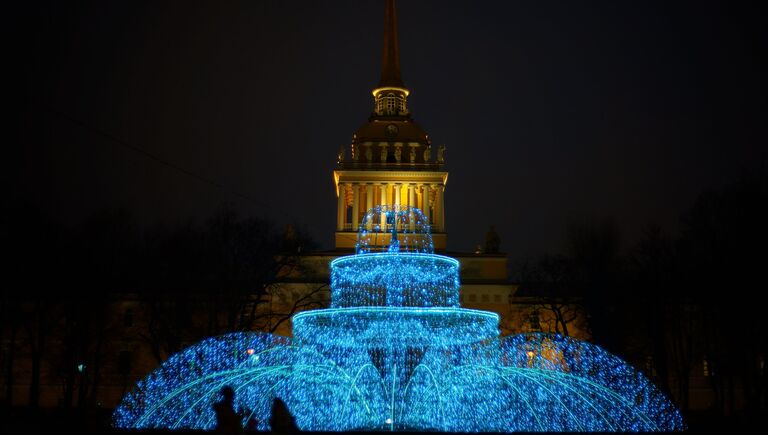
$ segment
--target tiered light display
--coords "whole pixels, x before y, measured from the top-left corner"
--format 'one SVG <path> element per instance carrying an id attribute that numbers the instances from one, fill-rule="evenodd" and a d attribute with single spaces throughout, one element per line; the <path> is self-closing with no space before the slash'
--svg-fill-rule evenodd
<path id="1" fill-rule="evenodd" d="M 262 430 L 268 429 L 270 406 L 276 396 L 285 401 L 301 429 L 319 431 L 368 430 L 432 430 L 466 432 L 491 431 L 662 431 L 685 429 L 679 412 L 645 377 L 618 358 L 593 345 L 556 335 L 528 333 L 500 339 L 496 313 L 458 308 L 458 261 L 432 253 L 429 227 L 417 209 L 379 207 L 368 212 L 361 226 L 357 254 L 335 260 L 332 264 L 332 308 L 303 312 L 293 317 L 294 340 L 258 333 L 238 333 L 205 340 L 175 355 L 138 384 L 115 411 L 114 422 L 119 428 L 212 428 L 215 420 L 211 406 L 224 384 L 235 388 L 237 405 L 245 411 L 243 425 L 253 418 Z M 375 230 L 374 218 L 387 224 Z M 384 230 L 390 241 L 383 244 Z"/>
<path id="2" fill-rule="evenodd" d="M 366 212 L 359 226 L 355 253 L 360 254 L 375 252 L 398 252 L 421 253 L 433 253 L 434 249 L 429 222 L 420 209 L 413 207 L 394 205 L 379 205 Z"/>

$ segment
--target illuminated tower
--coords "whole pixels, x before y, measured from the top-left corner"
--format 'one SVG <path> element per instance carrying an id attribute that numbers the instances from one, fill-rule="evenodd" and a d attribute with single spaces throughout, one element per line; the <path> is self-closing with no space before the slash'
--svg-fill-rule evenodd
<path id="1" fill-rule="evenodd" d="M 446 214 L 444 195 L 448 174 L 444 169 L 446 148 L 432 144 L 426 132 L 413 120 L 408 105 L 409 90 L 401 78 L 395 0 L 386 0 L 381 78 L 372 92 L 374 106 L 369 118 L 353 135 L 351 143 L 338 149 L 337 168 L 333 171 L 337 204 L 337 213 L 334 249 L 301 254 L 301 268 L 293 270 L 269 291 L 272 298 L 269 307 L 276 312 L 294 312 L 306 309 L 308 297 L 327 287 L 330 280 L 329 263 L 357 248 L 359 233 L 366 233 L 366 243 L 378 250 L 389 250 L 392 232 L 396 233 L 403 250 L 413 250 L 411 245 L 418 242 L 417 228 L 431 232 L 432 251 L 459 260 L 461 283 L 458 296 L 464 307 L 492 311 L 501 315 L 503 330 L 518 331 L 524 315 L 536 303 L 514 298 L 518 286 L 509 282 L 507 256 L 497 249 L 475 249 L 471 253 L 447 249 Z M 420 218 L 406 217 L 406 227 L 393 228 L 386 211 L 411 210 L 420 209 Z M 291 336 L 290 323 L 284 322 L 275 332 Z M 380 212 L 378 216 L 370 216 L 368 212 L 375 209 Z M 323 306 L 329 302 L 321 299 L 314 307 Z M 411 225 L 418 220 L 420 225 Z"/>
<path id="2" fill-rule="evenodd" d="M 421 210 L 431 225 L 435 249 L 446 250 L 446 239 L 444 194 L 448 174 L 444 169 L 444 146 L 434 147 L 425 131 L 412 119 L 407 102 L 410 91 L 405 86 L 401 78 L 395 0 L 386 0 L 381 78 L 377 87 L 373 91 L 374 108 L 368 120 L 353 135 L 351 144 L 340 149 L 334 176 L 338 203 L 335 249 L 350 249 L 355 247 L 358 228 L 365 213 L 377 205 L 388 206 L 415 207 Z M 381 215 L 382 232 L 386 233 L 386 217 Z"/>
<path id="3" fill-rule="evenodd" d="M 280 398 L 303 431 L 439 431 L 453 433 L 559 431 L 669 431 L 686 429 L 681 416 L 670 401 L 630 365 L 594 345 L 568 337 L 540 332 L 501 336 L 499 330 L 501 316 L 490 309 L 511 301 L 517 288 L 506 280 L 506 257 L 498 251 L 499 240 L 489 236 L 486 251 L 435 254 L 435 249 L 445 248 L 443 147 L 433 159 L 429 138 L 410 117 L 407 105 L 408 91 L 400 77 L 394 0 L 386 1 L 383 66 L 380 84 L 373 91 L 375 109 L 367 123 L 356 131 L 350 147 L 340 149 L 334 174 L 338 201 L 336 250 L 302 256 L 302 267 L 289 269 L 305 275 L 290 275 L 267 292 L 281 301 L 301 301 L 286 307 L 291 316 L 293 338 L 270 333 L 247 331 L 208 338 L 172 356 L 127 395 L 112 416 L 115 428 L 212 429 L 216 418 L 210 404 L 224 384 L 237 392 L 237 408 L 249 410 L 239 421 L 244 427 L 256 421 L 258 431 L 271 430 L 273 399 Z M 300 312 L 316 289 L 325 288 L 330 276 L 330 304 Z M 355 255 L 344 251 L 355 246 Z"/>

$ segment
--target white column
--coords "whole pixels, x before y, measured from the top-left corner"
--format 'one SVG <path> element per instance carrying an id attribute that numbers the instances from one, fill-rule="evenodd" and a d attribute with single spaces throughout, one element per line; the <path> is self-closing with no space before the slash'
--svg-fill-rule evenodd
<path id="1" fill-rule="evenodd" d="M 399 183 L 395 183 L 393 187 L 394 189 L 394 205 L 398 206 L 399 207 L 401 203 L 401 188 L 403 186 Z"/>
<path id="2" fill-rule="evenodd" d="M 366 209 L 366 213 L 371 209 L 373 208 L 373 185 L 371 184 L 367 184 L 366 187 L 366 201 L 367 205 Z M 371 219 L 370 221 L 369 219 L 366 226 L 368 230 L 370 230 L 372 225 Z"/>
<path id="3" fill-rule="evenodd" d="M 440 231 L 439 223 L 440 209 L 439 211 L 440 206 L 439 195 L 439 189 L 438 185 L 432 185 L 431 188 L 435 193 L 435 197 L 433 203 L 433 220 L 434 222 L 433 229 L 436 233 Z"/>
<path id="4" fill-rule="evenodd" d="M 345 201 L 343 210 L 344 230 L 349 232 L 352 228 L 352 223 L 351 218 L 348 214 L 348 208 L 353 206 L 353 183 L 344 183 L 345 187 Z"/>
<path id="5" fill-rule="evenodd" d="M 415 184 L 408 184 L 408 205 L 411 207 L 416 207 L 415 198 Z M 411 211 L 409 214 L 409 226 L 411 231 L 415 230 L 415 225 L 413 212 Z"/>
<path id="6" fill-rule="evenodd" d="M 416 207 L 423 211 L 423 196 L 422 192 L 423 192 L 421 183 L 417 183 L 415 186 L 415 199 Z"/>
<path id="7" fill-rule="evenodd" d="M 428 224 L 430 221 L 430 206 L 429 202 L 430 194 L 430 187 L 428 184 L 422 185 L 422 211 Z"/>
<path id="8" fill-rule="evenodd" d="M 359 206 L 360 192 L 360 188 L 359 184 L 354 184 L 353 187 L 352 222 L 352 231 L 357 231 L 359 226 Z"/>
<path id="9" fill-rule="evenodd" d="M 436 195 L 436 201 L 438 204 L 437 219 L 440 232 L 445 232 L 445 218 L 444 195 L 444 185 L 438 185 Z"/>
<path id="10" fill-rule="evenodd" d="M 380 206 L 387 206 L 387 194 L 386 196 L 387 185 L 383 183 L 379 185 L 380 193 Z M 382 232 L 386 232 L 386 213 L 382 211 L 380 219 L 381 228 Z"/>
<path id="11" fill-rule="evenodd" d="M 339 183 L 338 188 L 338 194 L 337 217 L 337 231 L 341 231 L 344 229 L 345 211 L 346 196 L 345 193 L 345 185 Z"/>

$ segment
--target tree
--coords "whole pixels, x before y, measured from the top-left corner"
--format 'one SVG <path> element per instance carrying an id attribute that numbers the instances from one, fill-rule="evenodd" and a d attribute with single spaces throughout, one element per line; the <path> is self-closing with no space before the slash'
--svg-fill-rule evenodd
<path id="1" fill-rule="evenodd" d="M 46 347 L 55 329 L 59 313 L 57 302 L 61 297 L 62 283 L 58 281 L 63 247 L 61 241 L 64 231 L 62 226 L 30 204 L 22 202 L 13 202 L 4 211 L 3 232 L 2 237 L 7 269 L 3 275 L 7 283 L 3 303 L 5 309 L 15 313 L 2 320 L 4 330 L 8 330 L 9 345 L 6 355 L 6 399 L 10 405 L 13 401 L 13 385 L 19 383 L 15 376 L 17 364 L 22 354 L 29 356 L 29 406 L 35 408 L 39 405 L 42 372 L 46 361 Z"/>
<path id="2" fill-rule="evenodd" d="M 78 406 L 95 405 L 97 392 L 101 379 L 102 364 L 106 356 L 106 351 L 113 334 L 110 330 L 110 305 L 115 296 L 123 294 L 135 285 L 135 271 L 137 250 L 135 232 L 131 216 L 125 210 L 101 210 L 67 231 L 66 242 L 67 254 L 62 260 L 63 269 L 60 279 L 66 283 L 67 293 L 58 303 L 61 317 L 57 339 L 63 346 L 59 370 L 64 382 L 64 393 L 62 404 L 67 407 L 73 405 L 76 392 Z"/>
<path id="3" fill-rule="evenodd" d="M 623 260 L 620 249 L 621 245 L 619 232 L 611 219 L 590 221 L 572 222 L 568 229 L 568 255 L 571 261 L 572 284 L 576 293 L 583 296 L 584 305 L 589 317 L 589 326 L 592 337 L 596 342 L 614 352 L 621 349 L 621 332 L 624 328 L 622 314 L 625 296 L 620 288 L 622 284 Z"/>
<path id="4" fill-rule="evenodd" d="M 629 265 L 632 284 L 631 288 L 636 306 L 627 313 L 633 322 L 640 329 L 633 332 L 644 342 L 642 353 L 651 357 L 652 367 L 651 373 L 655 370 L 657 383 L 665 392 L 670 393 L 669 374 L 669 348 L 672 343 L 670 335 L 682 331 L 672 328 L 671 321 L 674 317 L 674 308 L 680 306 L 683 301 L 677 298 L 678 279 L 677 252 L 674 239 L 665 233 L 660 226 L 651 224 L 645 230 L 642 238 L 631 251 Z M 677 369 L 678 374 L 683 369 Z"/>
<path id="5" fill-rule="evenodd" d="M 716 407 L 724 414 L 731 414 L 738 399 L 735 387 L 740 386 L 747 414 L 755 419 L 764 413 L 768 399 L 766 395 L 766 369 L 765 359 L 768 354 L 768 326 L 765 321 L 765 304 L 760 303 L 754 292 L 758 283 L 762 283 L 766 257 L 764 253 L 768 238 L 768 175 L 764 172 L 744 179 L 719 191 L 709 191 L 701 194 L 683 219 L 683 229 L 679 245 L 681 260 L 681 282 L 685 297 L 700 307 L 702 323 L 699 333 L 705 340 L 703 355 L 709 367 L 711 384 L 717 397 Z"/>
<path id="6" fill-rule="evenodd" d="M 139 335 L 145 340 L 158 363 L 165 361 L 170 355 L 179 351 L 185 342 L 196 341 L 205 335 L 204 327 L 198 319 L 203 295 L 208 289 L 205 280 L 208 274 L 203 251 L 203 237 L 202 230 L 190 221 L 174 227 L 157 226 L 146 231 L 139 270 L 140 283 L 137 289 L 141 303 L 145 323 Z"/>
<path id="7" fill-rule="evenodd" d="M 315 295 L 321 293 L 322 289 L 312 291 L 295 301 L 295 307 L 284 312 L 276 312 L 269 309 L 269 304 L 278 287 L 276 283 L 283 277 L 302 274 L 301 250 L 311 249 L 312 243 L 309 238 L 295 231 L 288 235 L 278 231 L 270 221 L 254 217 L 242 217 L 226 206 L 202 224 L 189 223 L 174 229 L 157 227 L 147 233 L 144 260 L 144 281 L 141 298 L 148 314 L 148 327 L 143 336 L 150 346 L 158 362 L 163 361 L 187 342 L 196 341 L 203 337 L 235 331 L 243 331 L 268 328 L 272 330 L 294 312 L 314 305 Z"/>
<path id="8" fill-rule="evenodd" d="M 518 277 L 523 292 L 533 297 L 536 301 L 532 306 L 531 316 L 535 317 L 541 328 L 549 328 L 548 332 L 552 332 L 568 336 L 572 333 L 568 326 L 580 322 L 586 315 L 583 305 L 582 298 L 577 292 L 574 284 L 573 269 L 573 260 L 567 256 L 546 254 L 530 262 L 526 262 L 520 269 Z"/>

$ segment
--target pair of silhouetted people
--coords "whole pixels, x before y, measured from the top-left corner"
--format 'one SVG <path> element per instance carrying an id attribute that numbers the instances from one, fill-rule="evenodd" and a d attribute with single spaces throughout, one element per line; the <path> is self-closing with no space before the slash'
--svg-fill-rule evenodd
<path id="1" fill-rule="evenodd" d="M 223 387 L 220 391 L 222 398 L 213 404 L 213 408 L 216 416 L 216 425 L 215 432 L 222 434 L 240 434 L 244 433 L 243 424 L 244 413 L 235 410 L 234 401 L 235 392 L 229 385 Z M 272 402 L 271 417 L 269 422 L 273 433 L 280 434 L 293 434 L 298 432 L 294 417 L 291 414 L 286 404 L 281 399 L 277 398 Z M 256 430 L 258 425 L 257 420 L 249 421 L 249 430 Z"/>

